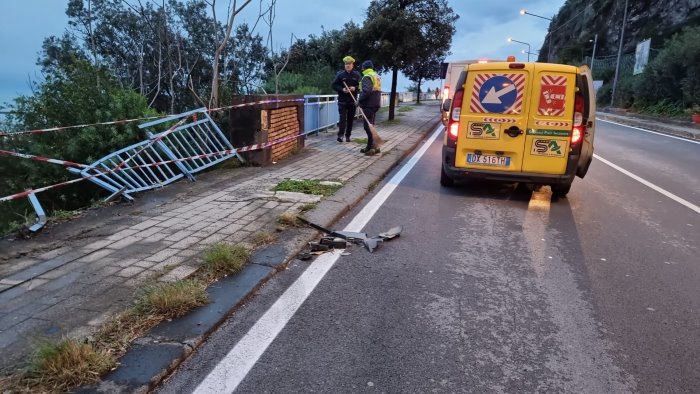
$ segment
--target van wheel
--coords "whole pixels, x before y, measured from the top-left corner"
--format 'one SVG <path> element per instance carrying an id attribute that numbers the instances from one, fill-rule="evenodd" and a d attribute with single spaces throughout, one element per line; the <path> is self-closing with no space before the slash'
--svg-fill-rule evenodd
<path id="1" fill-rule="evenodd" d="M 440 184 L 445 187 L 452 187 L 454 184 L 454 179 L 447 175 L 442 166 L 441 167 L 441 171 Z"/>
<path id="2" fill-rule="evenodd" d="M 558 198 L 564 197 L 568 194 L 571 188 L 572 184 L 570 183 L 568 184 L 563 184 L 551 185 L 552 192 L 555 197 L 560 197 Z"/>

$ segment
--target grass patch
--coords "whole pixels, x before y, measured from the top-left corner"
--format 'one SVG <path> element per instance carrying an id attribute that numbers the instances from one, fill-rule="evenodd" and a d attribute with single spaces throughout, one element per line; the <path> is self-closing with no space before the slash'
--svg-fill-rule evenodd
<path id="1" fill-rule="evenodd" d="M 376 112 L 379 113 L 385 113 L 389 111 L 389 107 L 387 106 L 388 107 L 384 107 L 378 108 L 380 109 Z"/>
<path id="2" fill-rule="evenodd" d="M 297 227 L 301 226 L 301 222 L 298 219 L 296 214 L 291 212 L 285 212 L 281 214 L 280 214 L 277 220 L 280 224 L 287 226 L 293 227 Z"/>
<path id="3" fill-rule="evenodd" d="M 225 243 L 220 243 L 214 245 L 204 252 L 204 260 L 203 269 L 209 277 L 219 277 L 236 273 L 240 271 L 250 259 L 250 252 L 244 246 L 238 245 L 233 245 Z"/>
<path id="4" fill-rule="evenodd" d="M 82 343 L 74 339 L 66 339 L 56 344 L 48 343 L 42 344 L 35 352 L 24 376 L 25 386 L 34 388 L 41 387 L 53 392 L 65 392 L 75 386 L 98 381 L 100 375 L 110 370 L 117 363 L 113 354 L 97 349 L 92 343 Z"/>
<path id="5" fill-rule="evenodd" d="M 395 118 L 391 120 L 387 120 L 386 123 L 392 124 L 396 124 L 400 123 L 400 120 L 396 118 Z"/>
<path id="6" fill-rule="evenodd" d="M 266 231 L 262 231 L 253 235 L 252 239 L 254 247 L 259 247 L 273 243 L 276 239 L 276 237 L 273 233 Z"/>
<path id="7" fill-rule="evenodd" d="M 273 191 L 283 191 L 298 192 L 308 194 L 321 195 L 326 197 L 334 194 L 343 185 L 322 185 L 320 180 L 294 180 L 288 179 L 281 182 L 273 188 Z"/>
<path id="8" fill-rule="evenodd" d="M 414 108 L 409 106 L 401 106 L 403 107 L 399 107 L 398 112 L 409 112 L 414 110 Z"/>
<path id="9" fill-rule="evenodd" d="M 137 299 L 134 307 L 136 311 L 142 314 L 148 314 L 161 315 L 167 318 L 172 318 L 181 316 L 190 310 L 198 306 L 204 305 L 209 301 L 203 285 L 200 281 L 190 279 L 186 279 L 170 283 L 160 283 L 146 287 L 142 292 Z"/>
<path id="10" fill-rule="evenodd" d="M 358 144 L 367 145 L 368 139 L 366 138 L 353 138 L 352 141 L 353 142 Z"/>

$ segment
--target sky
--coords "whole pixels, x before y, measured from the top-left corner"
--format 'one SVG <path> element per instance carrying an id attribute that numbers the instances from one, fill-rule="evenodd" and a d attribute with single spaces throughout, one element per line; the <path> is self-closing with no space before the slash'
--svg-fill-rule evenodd
<path id="1" fill-rule="evenodd" d="M 527 55 L 520 52 L 527 49 L 526 45 L 507 41 L 508 37 L 530 44 L 530 49 L 533 53 L 541 47 L 546 35 L 549 21 L 528 15 L 523 16 L 518 12 L 524 8 L 530 13 L 550 18 L 557 13 L 565 0 L 448 0 L 450 7 L 459 15 L 448 61 L 452 60 L 486 58 L 491 59 L 504 59 L 509 55 L 515 55 L 518 61 L 527 61 Z M 41 81 L 41 75 L 36 63 L 43 39 L 52 35 L 60 36 L 68 26 L 65 10 L 67 1 L 57 0 L 0 0 L 0 13 L 3 17 L 0 30 L 0 105 L 21 94 L 31 94 L 28 80 Z M 273 25 L 273 45 L 276 52 L 282 47 L 288 47 L 292 34 L 298 38 L 306 38 L 311 34 L 318 35 L 324 30 L 340 29 L 349 20 L 361 25 L 364 20 L 370 0 L 339 1 L 335 0 L 277 0 L 276 15 Z M 246 22 L 252 25 L 258 13 L 260 0 L 253 0 L 236 19 L 236 23 Z M 412 82 L 400 75 L 397 86 L 399 91 L 404 91 Z M 221 18 L 229 1 L 220 0 L 216 3 L 223 9 L 216 14 Z M 267 27 L 263 24 L 258 24 L 258 33 L 267 38 Z M 429 81 L 422 86 L 433 89 L 439 85 L 439 81 Z M 382 77 L 384 86 L 390 86 L 390 74 Z M 535 60 L 535 54 L 529 60 Z M 269 0 L 261 0 L 266 4 Z"/>

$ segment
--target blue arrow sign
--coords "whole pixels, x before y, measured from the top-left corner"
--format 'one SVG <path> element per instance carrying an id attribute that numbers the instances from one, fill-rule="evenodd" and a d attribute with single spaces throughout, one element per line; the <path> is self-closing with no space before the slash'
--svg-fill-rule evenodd
<path id="1" fill-rule="evenodd" d="M 485 81 L 481 87 L 479 93 L 479 99 L 484 109 L 492 113 L 503 113 L 513 106 L 518 94 L 515 84 L 508 78 L 504 76 L 494 76 Z"/>

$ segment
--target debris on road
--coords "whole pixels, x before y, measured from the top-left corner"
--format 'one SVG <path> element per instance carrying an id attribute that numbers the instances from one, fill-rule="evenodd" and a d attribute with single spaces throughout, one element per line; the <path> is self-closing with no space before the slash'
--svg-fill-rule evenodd
<path id="1" fill-rule="evenodd" d="M 327 246 L 326 250 L 331 248 L 336 249 L 343 249 L 347 247 L 347 243 L 357 244 L 361 244 L 365 246 L 369 252 L 373 252 L 378 247 L 381 242 L 395 238 L 400 236 L 402 230 L 402 226 L 396 226 L 374 237 L 370 237 L 365 233 L 360 232 L 340 231 L 330 230 L 318 225 L 298 216 L 300 221 L 312 227 L 329 235 L 331 237 L 323 237 L 318 243 L 314 242 L 309 243 L 312 249 L 318 251 L 323 246 Z"/>

